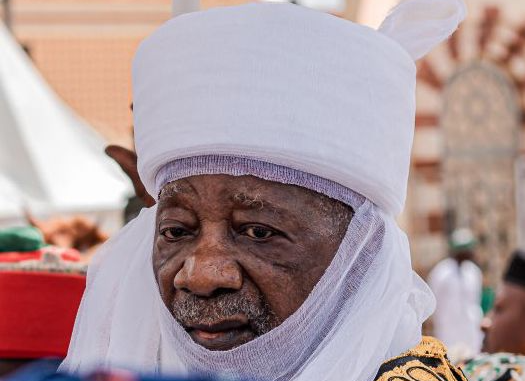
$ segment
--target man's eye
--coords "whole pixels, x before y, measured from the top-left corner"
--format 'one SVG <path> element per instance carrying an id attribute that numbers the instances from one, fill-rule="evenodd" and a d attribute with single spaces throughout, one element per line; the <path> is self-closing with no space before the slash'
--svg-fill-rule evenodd
<path id="1" fill-rule="evenodd" d="M 247 236 L 253 239 L 262 240 L 269 238 L 274 235 L 274 233 L 271 229 L 259 226 L 250 226 L 245 229 L 244 232 Z"/>
<path id="2" fill-rule="evenodd" d="M 172 228 L 167 228 L 162 230 L 160 233 L 169 240 L 177 240 L 185 236 L 187 236 L 191 234 L 186 230 L 182 228 L 178 227 L 170 227 Z"/>

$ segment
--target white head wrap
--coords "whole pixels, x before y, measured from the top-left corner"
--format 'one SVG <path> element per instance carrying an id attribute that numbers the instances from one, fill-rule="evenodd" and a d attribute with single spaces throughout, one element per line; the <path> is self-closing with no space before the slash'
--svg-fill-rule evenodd
<path id="1" fill-rule="evenodd" d="M 212 352 L 194 343 L 163 306 L 153 274 L 151 259 L 156 207 L 145 210 L 99 251 L 88 273 L 88 283 L 75 326 L 69 353 L 60 369 L 73 372 L 84 372 L 95 366 L 123 367 L 144 372 L 224 374 L 229 377 L 252 377 L 264 380 L 364 380 L 372 379 L 383 361 L 419 343 L 422 323 L 432 311 L 434 300 L 425 284 L 412 272 L 407 239 L 394 220 L 404 205 L 414 122 L 415 60 L 454 31 L 466 12 L 461 0 L 410 0 L 394 9 L 378 32 L 334 17 L 294 5 L 276 4 L 253 4 L 182 15 L 166 23 L 140 46 L 133 67 L 135 131 L 140 176 L 149 192 L 155 196 L 164 183 L 188 176 L 208 173 L 247 174 L 313 189 L 351 205 L 356 212 L 335 258 L 303 305 L 276 329 L 231 351 Z"/>

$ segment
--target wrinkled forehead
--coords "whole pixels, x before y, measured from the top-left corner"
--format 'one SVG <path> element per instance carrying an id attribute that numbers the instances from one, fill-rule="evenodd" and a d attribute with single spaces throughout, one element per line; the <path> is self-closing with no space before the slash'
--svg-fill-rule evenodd
<path id="1" fill-rule="evenodd" d="M 347 204 L 356 210 L 364 203 L 365 198 L 352 190 L 332 181 L 301 171 L 290 168 L 248 158 L 214 155 L 179 159 L 168 163 L 159 170 L 156 177 L 156 194 L 160 197 L 167 194 L 187 191 L 192 184 L 188 181 L 178 181 L 196 176 L 213 175 L 229 175 L 223 180 L 232 182 L 238 189 L 238 194 L 249 193 L 250 184 L 258 183 L 252 178 L 266 180 L 266 186 L 270 189 L 277 189 L 281 184 L 292 185 L 309 190 Z"/>
<path id="2" fill-rule="evenodd" d="M 210 205 L 221 206 L 222 210 L 231 207 L 235 209 L 250 209 L 258 211 L 270 211 L 277 214 L 286 214 L 295 210 L 300 213 L 305 211 L 305 206 L 314 207 L 317 211 L 333 212 L 336 205 L 346 205 L 325 195 L 309 189 L 295 185 L 266 180 L 251 175 L 235 176 L 223 174 L 207 174 L 193 176 L 169 182 L 162 187 L 159 196 L 159 208 L 171 205 L 177 205 L 181 202 L 195 204 L 204 203 Z"/>

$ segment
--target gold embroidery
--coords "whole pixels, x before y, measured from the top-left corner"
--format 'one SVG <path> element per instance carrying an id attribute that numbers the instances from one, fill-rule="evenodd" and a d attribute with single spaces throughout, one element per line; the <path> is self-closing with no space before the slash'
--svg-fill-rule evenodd
<path id="1" fill-rule="evenodd" d="M 397 357 L 390 360 L 383 364 L 375 381 L 467 381 L 462 372 L 451 364 L 446 355 L 446 348 L 441 342 L 431 337 L 424 337 L 419 345 Z"/>

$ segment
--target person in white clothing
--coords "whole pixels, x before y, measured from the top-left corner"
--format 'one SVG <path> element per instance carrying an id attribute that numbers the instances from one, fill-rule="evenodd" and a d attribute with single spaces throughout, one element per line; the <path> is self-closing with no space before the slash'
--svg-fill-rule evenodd
<path id="1" fill-rule="evenodd" d="M 432 318 L 435 336 L 442 341 L 448 348 L 451 356 L 457 358 L 467 358 L 480 352 L 483 336 L 480 326 L 483 316 L 481 306 L 482 284 L 482 272 L 474 261 L 476 240 L 471 230 L 462 228 L 453 232 L 450 241 L 450 256 L 439 262 L 433 269 L 429 275 L 428 282 L 436 298 L 437 304 Z"/>

